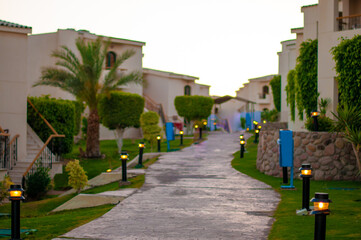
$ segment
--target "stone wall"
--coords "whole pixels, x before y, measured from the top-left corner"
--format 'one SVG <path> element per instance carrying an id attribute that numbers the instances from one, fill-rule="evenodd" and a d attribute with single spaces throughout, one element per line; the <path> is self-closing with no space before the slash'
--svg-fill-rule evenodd
<path id="1" fill-rule="evenodd" d="M 286 122 L 267 122 L 266 124 L 260 123 L 261 127 L 262 125 L 262 130 L 267 130 L 267 131 L 271 130 L 288 129 L 288 123 Z"/>
<path id="2" fill-rule="evenodd" d="M 350 143 L 346 141 L 340 133 L 317 132 L 293 132 L 294 144 L 294 178 L 298 177 L 302 163 L 310 163 L 313 169 L 313 180 L 361 180 L 356 163 L 356 159 Z M 257 159 L 257 169 L 265 174 L 280 177 L 282 176 L 282 169 L 279 165 L 279 157 L 277 140 L 279 137 L 279 131 L 261 131 L 259 141 Z"/>

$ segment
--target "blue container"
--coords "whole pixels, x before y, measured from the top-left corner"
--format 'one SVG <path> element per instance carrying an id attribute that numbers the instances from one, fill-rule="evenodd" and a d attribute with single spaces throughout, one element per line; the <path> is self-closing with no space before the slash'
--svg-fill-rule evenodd
<path id="1" fill-rule="evenodd" d="M 166 135 L 167 141 L 170 141 L 175 140 L 174 128 L 174 124 L 171 122 L 167 122 L 166 125 Z"/>
<path id="2" fill-rule="evenodd" d="M 283 167 L 293 167 L 293 155 L 294 149 L 293 132 L 290 130 L 281 130 L 279 131 L 280 141 L 280 166 Z"/>

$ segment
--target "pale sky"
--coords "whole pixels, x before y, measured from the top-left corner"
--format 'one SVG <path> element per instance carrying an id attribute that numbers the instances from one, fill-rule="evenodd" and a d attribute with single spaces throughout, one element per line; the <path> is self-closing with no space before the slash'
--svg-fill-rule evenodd
<path id="1" fill-rule="evenodd" d="M 213 95 L 233 95 L 248 79 L 278 73 L 278 59 L 277 52 L 281 51 L 281 41 L 296 38 L 289 29 L 303 26 L 303 15 L 301 11 L 301 6 L 315 4 L 318 0 L 100 0 L 0 0 L 0 19 L 25 25 L 31 26 L 33 34 L 50 32 L 54 32 L 60 29 L 73 28 L 77 30 L 84 29 L 96 34 L 145 42 L 144 52 L 143 67 L 179 73 L 199 77 L 198 83 L 212 85 L 210 92 Z"/>

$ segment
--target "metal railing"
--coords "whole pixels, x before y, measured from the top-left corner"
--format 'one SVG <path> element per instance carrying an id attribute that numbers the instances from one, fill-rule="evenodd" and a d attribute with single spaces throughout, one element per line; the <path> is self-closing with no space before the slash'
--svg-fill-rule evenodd
<path id="1" fill-rule="evenodd" d="M 161 104 L 156 103 L 153 99 L 148 96 L 144 95 L 143 94 L 145 101 L 145 106 L 148 110 L 153 111 L 157 113 L 158 113 L 162 120 L 164 124 L 168 121 L 167 117 L 164 111 L 163 105 Z"/>
<path id="2" fill-rule="evenodd" d="M 341 17 L 337 17 L 336 19 L 338 22 L 338 31 L 342 31 L 347 30 L 357 29 L 361 28 L 361 14 L 357 14 L 359 15 L 353 15 Z"/>
<path id="3" fill-rule="evenodd" d="M 3 130 L 0 126 L 0 168 L 11 170 L 16 163 L 18 158 L 17 149 L 17 145 L 18 139 L 21 135 L 17 134 L 10 140 L 10 135 L 8 129 Z"/>
<path id="4" fill-rule="evenodd" d="M 51 141 L 55 138 L 61 137 L 65 137 L 65 135 L 61 135 L 56 132 L 56 131 L 50 124 L 41 114 L 35 107 L 29 99 L 27 99 L 27 100 L 31 107 L 32 107 L 45 123 L 51 130 L 53 134 L 51 134 L 40 150 L 23 175 L 23 179 L 22 181 L 24 184 L 26 176 L 29 172 L 33 172 L 36 168 L 40 166 L 47 167 L 51 168 L 52 166 L 53 161 L 59 161 L 59 156 L 54 155 L 50 150 L 48 147 L 50 143 L 54 143 Z"/>

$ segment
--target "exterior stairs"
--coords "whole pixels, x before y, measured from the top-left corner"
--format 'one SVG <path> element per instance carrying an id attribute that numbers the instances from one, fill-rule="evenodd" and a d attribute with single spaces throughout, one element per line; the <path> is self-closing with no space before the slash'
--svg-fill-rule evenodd
<path id="1" fill-rule="evenodd" d="M 31 163 L 39 152 L 42 147 L 44 144 L 37 135 L 31 128 L 28 124 L 27 129 L 27 156 L 25 160 L 19 161 L 16 164 L 10 171 L 9 169 L 9 175 L 12 181 L 16 184 L 21 184 L 22 182 L 22 177 Z"/>

